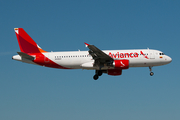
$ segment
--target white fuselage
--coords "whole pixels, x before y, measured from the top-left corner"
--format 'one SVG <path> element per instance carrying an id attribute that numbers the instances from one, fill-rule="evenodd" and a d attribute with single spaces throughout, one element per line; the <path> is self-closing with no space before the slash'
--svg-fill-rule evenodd
<path id="1" fill-rule="evenodd" d="M 127 59 L 129 60 L 129 67 L 142 67 L 157 66 L 164 65 L 170 63 L 172 59 L 168 56 L 163 54 L 163 52 L 157 50 L 147 49 L 139 49 L 135 50 L 103 50 L 103 52 L 111 56 L 114 60 Z M 97 69 L 99 68 L 93 67 L 94 60 L 91 55 L 90 56 L 88 51 L 70 51 L 68 52 L 53 52 L 43 53 L 45 56 L 54 62 L 64 67 L 74 69 Z M 108 69 L 105 67 L 101 69 Z M 46 60 L 44 61 L 49 62 L 48 60 L 46 61 Z M 141 52 L 142 50 L 142 54 Z"/>

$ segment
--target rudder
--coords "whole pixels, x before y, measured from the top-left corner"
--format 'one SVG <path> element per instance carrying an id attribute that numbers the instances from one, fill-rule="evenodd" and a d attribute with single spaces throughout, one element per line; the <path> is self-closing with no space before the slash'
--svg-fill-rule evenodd
<path id="1" fill-rule="evenodd" d="M 25 32 L 23 28 L 14 28 L 15 32 L 19 45 L 21 52 L 22 52 L 29 54 L 34 53 L 38 53 L 47 52 L 45 51 L 39 47 L 35 41 Z"/>

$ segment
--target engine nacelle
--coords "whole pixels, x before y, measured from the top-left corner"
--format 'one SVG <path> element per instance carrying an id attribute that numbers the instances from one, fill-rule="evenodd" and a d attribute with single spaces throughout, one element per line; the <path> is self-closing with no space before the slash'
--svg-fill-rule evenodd
<path id="1" fill-rule="evenodd" d="M 108 75 L 113 75 L 114 76 L 121 75 L 122 74 L 122 70 L 120 69 L 110 69 L 107 71 Z"/>
<path id="2" fill-rule="evenodd" d="M 129 67 L 129 60 L 126 59 L 122 60 L 114 60 L 113 66 L 114 64 L 115 69 L 128 69 Z"/>

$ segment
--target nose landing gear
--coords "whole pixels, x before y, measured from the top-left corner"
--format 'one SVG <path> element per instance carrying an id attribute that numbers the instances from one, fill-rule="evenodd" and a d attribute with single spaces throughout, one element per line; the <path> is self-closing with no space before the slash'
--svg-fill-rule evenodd
<path id="1" fill-rule="evenodd" d="M 149 65 L 150 75 L 151 76 L 155 75 L 154 74 L 152 71 L 152 67 L 150 66 Z"/>

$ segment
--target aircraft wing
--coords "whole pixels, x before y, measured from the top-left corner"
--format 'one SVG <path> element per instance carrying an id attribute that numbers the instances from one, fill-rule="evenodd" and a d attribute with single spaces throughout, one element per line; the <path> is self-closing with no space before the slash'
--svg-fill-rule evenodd
<path id="1" fill-rule="evenodd" d="M 89 51 L 88 51 L 91 56 L 92 56 L 95 61 L 95 65 L 96 65 L 100 66 L 105 64 L 108 65 L 112 64 L 114 60 L 113 58 L 112 58 L 101 50 L 96 47 L 96 46 L 85 43 L 86 47 L 90 48 L 89 49 Z"/>

